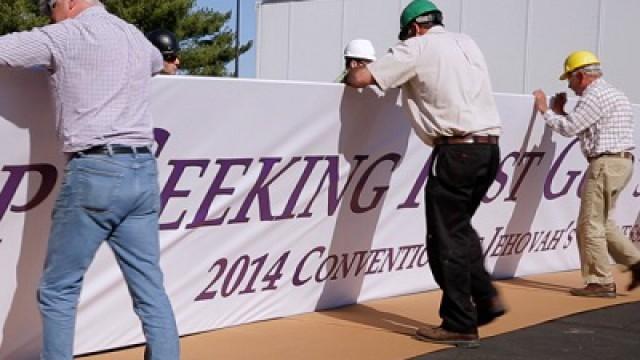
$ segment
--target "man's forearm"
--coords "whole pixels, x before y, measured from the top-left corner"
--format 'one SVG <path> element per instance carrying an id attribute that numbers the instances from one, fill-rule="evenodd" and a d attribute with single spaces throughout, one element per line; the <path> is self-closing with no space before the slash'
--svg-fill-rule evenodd
<path id="1" fill-rule="evenodd" d="M 359 67 L 350 69 L 346 77 L 345 82 L 348 86 L 358 88 L 362 88 L 367 86 L 376 84 L 375 78 L 373 76 L 366 66 Z"/>
<path id="2" fill-rule="evenodd" d="M 44 34 L 36 31 L 27 32 L 13 33 L 0 37 L 0 66 L 19 67 L 30 67 L 40 65 L 51 66 L 52 60 L 52 53 L 50 47 L 47 42 L 48 40 Z"/>

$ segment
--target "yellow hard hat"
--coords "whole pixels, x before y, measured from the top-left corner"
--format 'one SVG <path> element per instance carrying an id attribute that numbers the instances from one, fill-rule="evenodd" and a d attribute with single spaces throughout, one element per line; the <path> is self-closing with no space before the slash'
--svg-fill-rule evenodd
<path id="1" fill-rule="evenodd" d="M 564 65 L 564 73 L 560 76 L 559 80 L 566 80 L 571 72 L 583 67 L 594 64 L 600 64 L 600 60 L 596 56 L 596 55 L 589 51 L 582 50 L 571 53 L 566 59 Z"/>

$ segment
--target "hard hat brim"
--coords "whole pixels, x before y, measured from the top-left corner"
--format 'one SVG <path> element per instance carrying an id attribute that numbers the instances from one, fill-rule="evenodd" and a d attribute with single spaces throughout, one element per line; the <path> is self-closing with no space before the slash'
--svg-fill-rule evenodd
<path id="1" fill-rule="evenodd" d="M 345 59 L 362 60 L 373 61 L 371 62 L 376 61 L 376 57 L 371 56 L 363 56 L 361 55 L 357 56 L 348 54 L 344 56 Z"/>

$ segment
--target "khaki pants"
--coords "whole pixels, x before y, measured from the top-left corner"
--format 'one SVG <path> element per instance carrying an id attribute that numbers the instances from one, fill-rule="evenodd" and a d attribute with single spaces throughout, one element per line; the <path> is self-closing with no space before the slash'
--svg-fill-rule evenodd
<path id="1" fill-rule="evenodd" d="M 608 255 L 612 257 L 614 261 L 627 267 L 640 261 L 640 252 L 634 245 L 621 231 L 613 219 L 609 218 L 611 211 L 615 206 L 618 196 L 628 183 L 631 177 L 634 165 L 630 159 L 604 156 L 591 161 L 588 168 L 583 189 L 578 224 L 578 242 L 581 264 L 582 275 L 585 283 L 609 284 L 614 282 Z"/>

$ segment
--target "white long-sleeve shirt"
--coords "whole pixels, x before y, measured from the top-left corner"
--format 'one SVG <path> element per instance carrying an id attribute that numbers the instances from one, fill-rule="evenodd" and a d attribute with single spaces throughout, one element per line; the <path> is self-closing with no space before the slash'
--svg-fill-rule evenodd
<path id="1" fill-rule="evenodd" d="M 106 11 L 102 5 L 96 5 L 85 10 L 74 18 L 26 32 L 14 33 L 0 37 L 0 66 L 23 67 L 45 66 L 50 70 L 53 94 L 56 104 L 56 129 L 63 142 L 63 152 L 76 152 L 93 146 L 106 144 L 149 145 L 153 142 L 153 127 L 149 104 L 152 76 L 163 68 L 163 60 L 160 53 L 138 29 Z"/>

